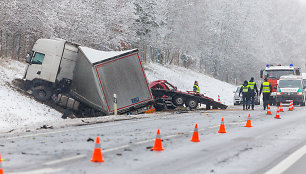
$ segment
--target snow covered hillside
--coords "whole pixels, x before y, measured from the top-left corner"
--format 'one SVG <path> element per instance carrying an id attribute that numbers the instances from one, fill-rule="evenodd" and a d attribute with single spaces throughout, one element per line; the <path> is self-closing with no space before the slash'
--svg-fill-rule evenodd
<path id="1" fill-rule="evenodd" d="M 144 65 L 145 69 L 146 75 L 150 83 L 151 82 L 157 80 L 166 80 L 170 83 L 178 87 L 179 90 L 186 91 L 192 91 L 194 81 L 199 81 L 200 92 L 213 99 L 218 100 L 218 95 L 220 95 L 221 102 L 229 105 L 233 105 L 233 93 L 236 89 L 236 86 L 227 83 L 213 78 L 197 72 L 184 68 L 176 66 L 163 66 L 156 64 L 151 63 Z"/>
<path id="2" fill-rule="evenodd" d="M 119 116 L 115 118 L 110 117 L 81 119 L 70 119 L 64 120 L 60 117 L 63 115 L 50 107 L 40 103 L 29 97 L 21 94 L 9 86 L 15 78 L 22 78 L 27 64 L 16 61 L 4 59 L 1 59 L 0 64 L 0 97 L 1 101 L 0 110 L 0 132 L 33 130 L 39 128 L 44 125 L 51 125 L 56 127 L 82 123 L 84 120 L 89 121 L 99 121 L 119 119 L 127 119 L 128 116 Z M 221 103 L 232 104 L 233 91 L 235 90 L 235 86 L 223 82 L 194 71 L 175 66 L 169 66 L 165 67 L 157 64 L 148 64 L 144 65 L 147 77 L 150 82 L 155 80 L 164 79 L 175 85 L 180 89 L 185 91 L 188 90 L 192 90 L 192 87 L 195 80 L 199 81 L 201 93 L 206 93 L 206 95 L 217 100 L 218 93 L 221 95 Z"/>
<path id="3" fill-rule="evenodd" d="M 0 68 L 0 98 L 1 102 L 0 107 L 0 132 L 5 131 L 18 129 L 22 128 L 33 127 L 37 123 L 42 123 L 47 124 L 52 121 L 62 121 L 61 114 L 53 109 L 17 92 L 11 88 L 8 84 L 9 83 L 16 78 L 22 78 L 26 65 L 26 64 L 16 61 L 1 59 Z"/>

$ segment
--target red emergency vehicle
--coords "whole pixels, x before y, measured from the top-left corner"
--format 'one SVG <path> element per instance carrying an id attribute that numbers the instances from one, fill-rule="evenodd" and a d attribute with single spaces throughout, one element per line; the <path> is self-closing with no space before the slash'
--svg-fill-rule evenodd
<path id="1" fill-rule="evenodd" d="M 276 65 L 276 66 L 267 64 L 265 69 L 260 71 L 260 77 L 263 78 L 267 78 L 268 82 L 272 85 L 271 102 L 272 105 L 276 105 L 276 93 L 278 82 L 281 76 L 288 75 L 300 75 L 300 68 L 292 66 L 294 65 L 292 64 L 288 65 L 290 66 Z"/>

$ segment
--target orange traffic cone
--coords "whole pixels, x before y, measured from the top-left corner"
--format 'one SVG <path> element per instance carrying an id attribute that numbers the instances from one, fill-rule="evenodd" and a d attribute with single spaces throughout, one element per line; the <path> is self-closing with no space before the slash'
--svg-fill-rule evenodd
<path id="1" fill-rule="evenodd" d="M 164 150 L 162 146 L 162 142 L 159 128 L 157 131 L 156 139 L 153 147 L 151 150 L 156 151 L 163 151 Z"/>
<path id="2" fill-rule="evenodd" d="M 3 168 L 2 167 L 2 163 L 3 159 L 1 157 L 1 153 L 0 156 L 0 174 L 4 174 Z"/>
<path id="3" fill-rule="evenodd" d="M 220 95 L 218 95 L 218 103 L 221 103 L 220 99 Z"/>
<path id="4" fill-rule="evenodd" d="M 195 142 L 200 142 L 199 137 L 198 130 L 198 126 L 196 123 L 194 130 L 192 138 L 190 141 Z"/>
<path id="5" fill-rule="evenodd" d="M 278 119 L 280 119 L 279 111 L 279 107 L 277 107 L 277 110 L 275 118 Z"/>
<path id="6" fill-rule="evenodd" d="M 96 141 L 94 150 L 93 155 L 91 161 L 94 162 L 104 162 L 101 149 L 100 138 L 98 137 L 96 137 Z"/>
<path id="7" fill-rule="evenodd" d="M 279 112 L 284 112 L 282 104 L 282 102 L 280 102 L 280 107 Z"/>
<path id="8" fill-rule="evenodd" d="M 251 120 L 250 115 L 249 113 L 248 118 L 246 125 L 243 127 L 253 127 L 251 124 Z"/>
<path id="9" fill-rule="evenodd" d="M 292 103 L 291 100 L 289 106 L 288 111 L 293 111 L 292 107 Z"/>
<path id="10" fill-rule="evenodd" d="M 292 108 L 291 106 L 293 112 L 294 108 L 294 104 L 292 100 L 292 106 L 291 104 Z"/>
<path id="11" fill-rule="evenodd" d="M 218 133 L 226 133 L 224 123 L 224 119 L 222 116 L 220 127 Z"/>
<path id="12" fill-rule="evenodd" d="M 270 110 L 270 105 L 268 103 L 267 109 L 267 113 L 265 114 L 269 115 L 273 115 L 272 114 Z"/>

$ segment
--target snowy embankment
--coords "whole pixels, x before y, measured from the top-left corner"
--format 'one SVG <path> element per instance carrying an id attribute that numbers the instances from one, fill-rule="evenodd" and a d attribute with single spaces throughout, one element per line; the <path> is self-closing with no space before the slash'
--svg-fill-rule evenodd
<path id="1" fill-rule="evenodd" d="M 11 88 L 8 84 L 12 82 L 16 78 L 22 78 L 26 65 L 26 64 L 16 61 L 8 60 L 4 59 L 0 59 L 0 98 L 1 102 L 0 107 L 0 132 L 14 130 L 22 128 L 27 129 L 28 127 L 30 128 L 36 123 L 47 123 L 55 121 L 61 121 L 61 114 L 53 109 L 34 100 L 28 97 L 23 95 Z"/>
<path id="2" fill-rule="evenodd" d="M 0 64 L 0 98 L 1 102 L 0 107 L 0 132 L 16 132 L 34 130 L 43 126 L 44 125 L 48 125 L 58 127 L 76 124 L 82 124 L 90 122 L 98 122 L 111 121 L 125 119 L 129 119 L 134 116 L 126 116 L 124 115 L 115 117 L 84 118 L 62 120 L 62 114 L 50 107 L 40 103 L 29 97 L 22 94 L 11 88 L 9 84 L 16 78 L 22 78 L 27 64 L 16 61 L 4 59 L 1 59 Z M 191 90 L 195 79 L 199 82 L 201 93 L 206 93 L 207 96 L 216 99 L 219 93 L 221 97 L 221 101 L 231 105 L 232 102 L 233 90 L 236 90 L 234 86 L 207 76 L 197 72 L 183 68 L 174 66 L 169 66 L 165 67 L 157 64 L 146 64 L 144 66 L 147 77 L 150 82 L 155 80 L 164 79 L 177 86 L 182 91 Z M 148 117 L 144 115 L 140 115 L 136 117 Z"/>
<path id="3" fill-rule="evenodd" d="M 230 84 L 213 78 L 198 72 L 193 71 L 189 69 L 184 68 L 175 66 L 162 66 L 158 64 L 150 64 L 152 63 L 144 65 L 147 78 L 149 82 L 157 80 L 166 80 L 170 83 L 176 86 L 179 90 L 184 91 L 192 91 L 193 87 L 194 81 L 198 81 L 199 83 L 200 92 L 213 99 L 217 101 L 219 94 L 221 102 L 227 105 L 233 105 L 233 93 L 236 89 L 236 86 Z"/>

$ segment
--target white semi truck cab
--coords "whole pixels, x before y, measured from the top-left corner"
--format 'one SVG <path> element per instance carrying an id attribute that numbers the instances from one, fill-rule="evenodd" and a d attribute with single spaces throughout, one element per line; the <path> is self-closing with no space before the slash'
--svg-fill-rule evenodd
<path id="1" fill-rule="evenodd" d="M 151 104 L 153 100 L 141 62 L 139 58 L 137 49 L 124 51 L 101 51 L 75 44 L 62 39 L 38 39 L 26 59 L 28 66 L 25 73 L 24 78 L 26 82 L 26 87 L 32 91 L 32 95 L 38 100 L 43 102 L 50 99 L 51 96 L 58 103 L 64 107 L 75 111 L 79 111 L 84 115 L 91 113 L 106 115 L 114 113 L 113 102 L 113 95 L 116 94 L 118 98 L 118 113 L 137 112 L 141 112 L 145 111 L 147 106 Z"/>
<path id="2" fill-rule="evenodd" d="M 50 39 L 39 39 L 35 44 L 31 53 L 27 59 L 27 63 L 29 63 L 25 76 L 25 80 L 33 81 L 37 80 L 54 83 L 57 81 L 61 81 L 64 78 L 72 80 L 73 78 L 73 72 L 77 58 L 78 49 L 78 45 L 71 43 L 61 39 L 52 40 Z"/>

